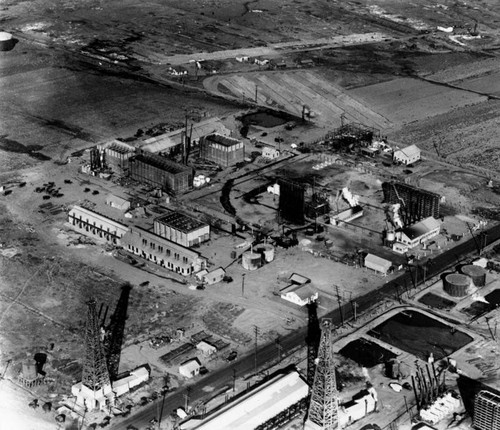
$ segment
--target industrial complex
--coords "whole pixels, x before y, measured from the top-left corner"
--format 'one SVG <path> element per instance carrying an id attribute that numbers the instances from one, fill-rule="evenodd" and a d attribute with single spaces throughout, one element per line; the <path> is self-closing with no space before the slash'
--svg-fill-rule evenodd
<path id="1" fill-rule="evenodd" d="M 495 1 L 469 2 L 424 0 L 418 3 L 387 1 L 223 1 L 146 3 L 130 2 L 52 3 L 27 1 L 6 2 L 0 28 L 0 75 L 2 114 L 0 130 L 0 429 L 227 430 L 500 430 L 500 210 L 498 119 L 500 114 L 498 5 Z"/>

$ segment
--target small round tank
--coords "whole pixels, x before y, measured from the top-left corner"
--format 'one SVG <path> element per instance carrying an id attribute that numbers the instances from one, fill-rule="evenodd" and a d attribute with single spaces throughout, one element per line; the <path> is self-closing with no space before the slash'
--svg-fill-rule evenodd
<path id="1" fill-rule="evenodd" d="M 29 362 L 23 362 L 22 365 L 22 369 L 21 371 L 23 379 L 32 380 L 37 378 L 37 372 L 35 363 Z"/>
<path id="2" fill-rule="evenodd" d="M 9 33 L 4 32 L 0 32 L 0 51 L 6 51 L 11 50 L 14 46 L 14 40 L 11 34 Z"/>
<path id="3" fill-rule="evenodd" d="M 454 273 L 452 274 L 448 274 L 445 278 L 443 283 L 443 287 L 446 293 L 447 293 L 451 296 L 456 297 L 462 297 L 467 295 L 467 290 L 471 283 L 471 279 L 467 276 L 463 274 Z"/>
<path id="4" fill-rule="evenodd" d="M 250 271 L 255 270 L 261 267 L 262 265 L 262 258 L 261 254 L 256 253 L 249 251 L 242 254 L 242 264 L 245 269 Z"/>
<path id="5" fill-rule="evenodd" d="M 266 263 L 273 262 L 274 258 L 275 251 L 273 246 L 269 244 L 260 244 L 254 247 L 254 252 L 261 254 L 263 258 Z"/>
<path id="6" fill-rule="evenodd" d="M 470 264 L 472 265 L 466 265 L 461 268 L 461 272 L 465 275 L 471 278 L 473 283 L 477 287 L 483 287 L 486 283 L 486 270 L 482 267 Z"/>

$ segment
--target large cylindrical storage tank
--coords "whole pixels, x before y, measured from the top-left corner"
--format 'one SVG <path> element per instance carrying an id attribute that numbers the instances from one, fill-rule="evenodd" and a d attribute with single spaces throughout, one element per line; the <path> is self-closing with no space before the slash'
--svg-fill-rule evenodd
<path id="1" fill-rule="evenodd" d="M 485 286 L 486 282 L 486 270 L 480 266 L 472 265 L 466 265 L 461 268 L 461 272 L 465 275 L 471 278 L 474 286 L 479 287 Z"/>
<path id="2" fill-rule="evenodd" d="M 454 273 L 454 274 L 447 274 L 444 280 L 443 285 L 445 292 L 454 297 L 462 297 L 467 295 L 467 290 L 471 284 L 471 280 L 467 275 L 461 274 Z"/>
<path id="3" fill-rule="evenodd" d="M 9 33 L 4 32 L 0 32 L 0 51 L 6 51 L 11 50 L 14 46 L 14 40 L 11 34 Z"/>
<path id="4" fill-rule="evenodd" d="M 261 254 L 261 255 L 266 263 L 272 262 L 274 259 L 275 251 L 273 246 L 269 244 L 260 244 L 254 247 L 254 252 Z"/>
<path id="5" fill-rule="evenodd" d="M 243 267 L 247 270 L 255 270 L 261 267 L 262 265 L 262 258 L 261 254 L 256 253 L 249 251 L 242 254 L 242 263 Z"/>
<path id="6" fill-rule="evenodd" d="M 28 380 L 33 380 L 37 378 L 37 372 L 35 363 L 31 362 L 24 362 L 22 363 L 22 367 L 21 374 L 22 372 L 22 377 Z"/>

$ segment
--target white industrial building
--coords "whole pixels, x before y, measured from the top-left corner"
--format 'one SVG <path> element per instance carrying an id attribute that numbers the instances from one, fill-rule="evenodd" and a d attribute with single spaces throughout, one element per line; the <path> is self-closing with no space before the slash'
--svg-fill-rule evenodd
<path id="1" fill-rule="evenodd" d="M 292 284 L 292 285 L 286 287 L 280 291 L 282 299 L 286 300 L 299 306 L 304 306 L 314 301 L 318 300 L 319 294 L 317 290 L 310 285 L 305 284 L 301 285 Z"/>
<path id="2" fill-rule="evenodd" d="M 408 147 L 394 151 L 393 156 L 393 161 L 399 163 L 406 165 L 413 164 L 421 159 L 421 150 L 415 145 L 410 145 Z"/>
<path id="3" fill-rule="evenodd" d="M 391 261 L 385 259 L 372 254 L 367 254 L 364 261 L 364 265 L 368 268 L 386 275 L 392 265 Z"/>
<path id="4" fill-rule="evenodd" d="M 341 405 L 339 409 L 339 427 L 343 428 L 361 419 L 370 413 L 376 410 L 378 398 L 375 389 L 372 387 L 368 389 L 363 390 L 352 398 L 352 400 Z"/>
<path id="5" fill-rule="evenodd" d="M 73 229 L 87 236 L 97 239 L 106 241 L 115 244 L 119 244 L 121 239 L 128 231 L 129 227 L 91 210 L 79 206 L 75 206 L 69 211 L 68 220 Z"/>
<path id="6" fill-rule="evenodd" d="M 439 221 L 432 217 L 429 217 L 413 225 L 396 232 L 395 235 L 396 242 L 393 246 L 393 250 L 399 252 L 405 252 L 410 249 L 417 247 L 419 245 L 429 241 L 430 239 L 439 235 L 441 225 Z"/>
<path id="7" fill-rule="evenodd" d="M 196 219 L 183 214 L 179 212 L 170 212 L 159 217 L 154 220 L 154 232 L 158 235 L 185 247 L 190 247 L 206 241 L 210 239 L 210 226 Z"/>
<path id="8" fill-rule="evenodd" d="M 192 359 L 188 360 L 180 365 L 179 368 L 179 373 L 183 376 L 187 378 L 191 378 L 199 374 L 201 366 L 201 364 L 196 357 Z"/>
<path id="9" fill-rule="evenodd" d="M 206 267 L 207 261 L 197 251 L 187 248 L 139 227 L 131 227 L 121 240 L 122 247 L 127 251 L 153 262 L 167 269 L 186 276 L 198 272 Z"/>
<path id="10" fill-rule="evenodd" d="M 203 419 L 192 418 L 180 424 L 179 429 L 184 430 L 245 430 L 254 429 L 271 420 L 279 414 L 303 401 L 308 395 L 309 388 L 307 384 L 301 377 L 297 371 L 294 370 L 284 374 L 279 374 L 271 379 L 232 401 Z"/>

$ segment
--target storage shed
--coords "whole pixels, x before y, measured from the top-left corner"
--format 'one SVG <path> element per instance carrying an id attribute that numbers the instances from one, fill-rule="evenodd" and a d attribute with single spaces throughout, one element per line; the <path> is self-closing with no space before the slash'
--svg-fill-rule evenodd
<path id="1" fill-rule="evenodd" d="M 187 378 L 191 378 L 199 374 L 200 369 L 201 365 L 197 358 L 194 358 L 187 361 L 186 361 L 179 366 L 179 373 L 183 376 Z"/>
<path id="2" fill-rule="evenodd" d="M 374 270 L 381 273 L 385 275 L 389 270 L 392 265 L 391 261 L 382 258 L 372 254 L 368 254 L 365 258 L 365 259 L 364 263 L 367 268 Z"/>
<path id="3" fill-rule="evenodd" d="M 211 355 L 217 352 L 217 348 L 206 340 L 201 340 L 196 346 L 197 349 L 201 351 L 204 355 Z"/>
<path id="4" fill-rule="evenodd" d="M 226 272 L 223 268 L 219 267 L 213 271 L 206 274 L 205 274 L 203 278 L 205 282 L 209 285 L 211 285 L 222 281 L 224 277 Z"/>
<path id="5" fill-rule="evenodd" d="M 123 211 L 127 211 L 130 207 L 130 203 L 129 201 L 117 196 L 113 195 L 114 194 L 109 194 L 106 198 L 106 204 L 112 207 Z"/>
<path id="6" fill-rule="evenodd" d="M 421 159 L 421 152 L 419 148 L 415 145 L 411 145 L 407 147 L 396 151 L 395 151 L 393 155 L 393 161 L 406 165 L 413 164 Z"/>

